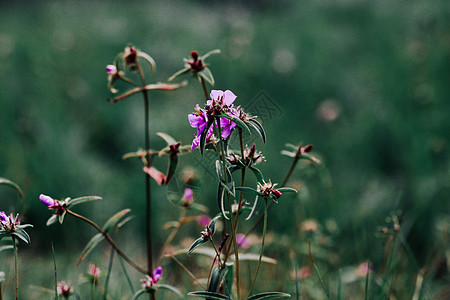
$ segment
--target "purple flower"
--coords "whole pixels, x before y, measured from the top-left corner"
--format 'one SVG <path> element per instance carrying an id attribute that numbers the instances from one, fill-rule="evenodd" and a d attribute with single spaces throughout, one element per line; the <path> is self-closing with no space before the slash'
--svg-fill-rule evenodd
<path id="1" fill-rule="evenodd" d="M 54 205 L 55 205 L 55 200 L 52 198 L 46 195 L 42 194 L 41 193 L 40 198 L 39 196 L 41 202 L 50 207 Z"/>
<path id="2" fill-rule="evenodd" d="M 246 249 L 250 247 L 250 243 L 246 237 L 246 235 L 241 233 L 237 233 L 239 234 L 236 234 L 236 241 L 237 245 L 238 245 L 244 249 Z"/>
<path id="3" fill-rule="evenodd" d="M 141 280 L 141 281 L 143 288 L 150 288 L 160 280 L 162 273 L 162 267 L 160 266 L 153 271 L 152 276 L 146 275 L 146 278 Z"/>
<path id="4" fill-rule="evenodd" d="M 218 90 L 212 90 L 210 94 L 211 100 L 208 100 L 204 109 L 202 109 L 197 103 L 194 113 L 187 115 L 191 126 L 198 129 L 197 134 L 194 139 L 192 145 L 192 150 L 200 145 L 200 136 L 204 131 L 206 126 L 211 118 L 214 118 L 222 114 L 227 114 L 234 117 L 239 117 L 237 110 L 233 108 L 233 103 L 237 96 L 229 90 L 224 91 Z M 215 123 L 216 128 L 220 126 L 222 138 L 227 139 L 236 125 L 236 124 L 228 119 L 221 116 L 219 124 Z M 207 129 L 206 140 L 209 140 L 213 134 L 213 125 Z"/>
<path id="5" fill-rule="evenodd" d="M 1 222 L 5 222 L 9 219 L 8 218 L 4 211 L 1 211 L 0 214 L 0 220 Z"/>
<path id="6" fill-rule="evenodd" d="M 115 65 L 109 65 L 106 67 L 106 71 L 109 75 L 113 75 L 113 76 L 117 75 L 117 69 Z"/>

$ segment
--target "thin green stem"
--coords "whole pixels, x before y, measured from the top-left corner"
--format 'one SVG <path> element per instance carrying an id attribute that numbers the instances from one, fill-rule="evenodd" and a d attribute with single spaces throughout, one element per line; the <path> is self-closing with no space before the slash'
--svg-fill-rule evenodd
<path id="1" fill-rule="evenodd" d="M 365 295 L 364 299 L 367 300 L 368 300 L 369 290 L 369 278 L 370 270 L 369 268 L 370 264 L 368 260 L 367 263 L 366 275 L 365 282 Z"/>
<path id="2" fill-rule="evenodd" d="M 114 257 L 114 248 L 111 247 L 110 258 L 108 266 L 108 269 L 105 281 L 104 290 L 104 295 L 103 299 L 106 300 L 109 288 L 109 282 L 112 270 L 113 263 Z"/>
<path id="3" fill-rule="evenodd" d="M 206 84 L 204 79 L 202 79 L 204 78 L 200 76 L 200 80 L 202 87 L 202 88 L 206 101 L 209 100 L 209 96 L 207 90 Z"/>
<path id="4" fill-rule="evenodd" d="M 260 254 L 257 266 L 253 280 L 251 286 L 250 290 L 249 290 L 247 298 L 250 297 L 251 293 L 252 292 L 256 282 L 257 277 L 260 267 L 262 259 L 265 243 L 266 232 L 267 228 L 268 216 L 267 218 L 268 212 L 268 208 L 267 199 L 264 198 L 264 204 L 265 204 L 264 208 L 265 208 L 264 212 L 264 216 L 263 231 L 261 249 Z"/>
<path id="5" fill-rule="evenodd" d="M 117 254 L 123 258 L 128 264 L 138 271 L 144 274 L 148 274 L 150 272 L 146 270 L 145 270 L 139 266 L 135 263 L 129 258 L 126 255 L 114 242 L 107 233 L 103 230 L 95 223 L 89 219 L 85 217 L 73 212 L 73 211 L 67 209 L 66 212 L 71 215 L 82 220 L 92 226 L 103 235 L 107 242 L 113 247 Z"/>
<path id="6" fill-rule="evenodd" d="M 18 252 L 16 244 L 14 235 L 11 235 L 12 242 L 14 255 L 15 271 L 15 298 L 16 300 L 18 299 L 19 289 L 19 284 L 18 265 Z"/>
<path id="7" fill-rule="evenodd" d="M 58 300 L 57 283 L 57 272 L 56 261 L 54 247 L 52 240 L 51 242 L 52 252 L 54 268 L 54 284 L 55 300 Z M 0 299 L 1 300 L 1 297 Z"/>
<path id="8" fill-rule="evenodd" d="M 135 292 L 132 281 L 131 282 L 130 276 L 129 276 L 127 271 L 126 270 L 125 265 L 122 258 L 120 257 L 119 256 L 119 261 L 123 272 L 129 286 L 131 291 L 131 294 L 134 294 Z"/>
<path id="9" fill-rule="evenodd" d="M 236 284 L 238 300 L 241 300 L 240 293 L 240 287 L 239 264 L 239 257 L 237 244 L 236 239 L 236 229 L 237 219 L 235 224 L 232 210 L 232 206 L 229 193 L 226 192 L 229 208 L 230 219 L 231 227 L 232 239 L 234 250 L 235 255 L 236 277 Z M 225 144 L 221 134 L 220 123 L 220 118 L 216 118 L 215 123 L 214 121 L 213 126 L 217 127 L 218 135 L 220 139 L 221 149 L 222 155 L 219 157 L 221 158 L 223 175 L 225 180 L 225 183 L 228 184 L 228 176 L 226 170 L 225 160 L 226 154 Z M 236 217 L 238 218 L 238 214 Z M 217 126 L 214 125 L 217 124 Z M 225 259 L 224 262 L 225 265 Z"/>
<path id="10" fill-rule="evenodd" d="M 327 288 L 319 270 L 316 263 L 315 262 L 314 258 L 311 251 L 311 243 L 309 243 L 309 255 L 312 263 L 317 275 L 318 275 L 319 279 L 320 282 L 325 293 L 326 293 L 327 299 L 330 299 L 329 292 Z"/>

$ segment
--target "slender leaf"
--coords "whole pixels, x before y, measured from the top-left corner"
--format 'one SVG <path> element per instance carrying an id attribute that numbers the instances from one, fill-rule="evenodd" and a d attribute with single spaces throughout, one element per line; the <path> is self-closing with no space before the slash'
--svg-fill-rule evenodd
<path id="1" fill-rule="evenodd" d="M 260 181 L 260 183 L 264 181 L 264 178 L 262 172 L 258 169 L 252 166 L 247 167 L 252 171 L 256 178 L 259 183 Z"/>
<path id="2" fill-rule="evenodd" d="M 201 238 L 196 239 L 190 247 L 187 253 L 189 256 L 190 254 L 194 249 L 203 244 L 207 242 L 209 240 L 202 238 L 204 237 L 199 237 Z"/>
<path id="3" fill-rule="evenodd" d="M 255 189 L 248 187 L 243 186 L 241 187 L 236 187 L 235 190 L 240 191 L 242 191 L 250 193 L 257 196 L 262 196 L 264 195 Z"/>
<path id="4" fill-rule="evenodd" d="M 162 132 L 157 132 L 156 135 L 157 135 L 163 139 L 164 139 L 164 140 L 167 144 L 167 146 L 173 145 L 178 143 L 177 142 L 174 138 L 167 134 Z"/>
<path id="5" fill-rule="evenodd" d="M 83 197 L 79 197 L 74 199 L 69 200 L 68 203 L 68 208 L 69 208 L 76 205 L 86 202 L 94 201 L 99 200 L 103 199 L 102 198 L 97 196 L 87 196 Z"/>
<path id="6" fill-rule="evenodd" d="M 0 247 L 0 252 L 5 251 L 3 250 L 8 250 L 13 249 L 13 246 L 11 245 L 5 245 Z"/>
<path id="7" fill-rule="evenodd" d="M 214 78 L 212 74 L 212 73 L 209 68 L 205 67 L 204 69 L 196 73 L 205 80 L 212 86 L 214 86 L 215 80 L 214 82 Z"/>
<path id="8" fill-rule="evenodd" d="M 168 290 L 174 293 L 181 298 L 184 298 L 184 295 L 175 287 L 170 285 L 164 284 L 157 284 L 154 286 L 160 289 L 163 289 Z"/>
<path id="9" fill-rule="evenodd" d="M 243 129 L 243 130 L 249 134 L 251 134 L 250 130 L 244 121 L 243 121 L 238 117 L 233 116 L 226 114 L 222 114 L 217 117 L 222 117 L 228 119 L 233 122 L 238 126 Z"/>
<path id="10" fill-rule="evenodd" d="M 178 162 L 178 155 L 171 155 L 169 159 L 169 164 L 167 174 L 164 183 L 166 185 L 168 185 L 172 177 L 174 176 L 175 172 Z"/>
<path id="11" fill-rule="evenodd" d="M 221 53 L 221 50 L 219 49 L 216 49 L 212 50 L 203 55 L 204 56 L 199 57 L 199 59 L 203 60 L 203 61 L 211 55 L 213 54 L 217 54 Z"/>
<path id="12" fill-rule="evenodd" d="M 266 135 L 265 131 L 263 127 L 259 122 L 254 119 L 251 119 L 246 122 L 246 124 L 247 124 L 254 128 L 260 136 L 263 141 L 263 143 L 266 143 Z"/>
<path id="13" fill-rule="evenodd" d="M 206 139 L 207 133 L 209 129 L 213 123 L 214 119 L 210 119 L 207 124 L 200 137 L 200 145 L 199 143 L 200 151 L 201 155 L 203 156 L 204 151 L 206 142 Z"/>
<path id="14" fill-rule="evenodd" d="M 250 296 L 247 300 L 260 300 L 265 299 L 282 298 L 289 298 L 292 296 L 290 295 L 285 293 L 279 292 L 264 292 L 266 293 L 262 293 Z"/>
<path id="15" fill-rule="evenodd" d="M 224 280 L 225 292 L 228 296 L 231 294 L 234 280 L 234 264 L 230 263 L 229 262 L 226 266 L 228 271 L 225 276 Z"/>
<path id="16" fill-rule="evenodd" d="M 47 220 L 46 225 L 49 226 L 58 221 L 58 216 L 54 214 L 55 215 L 53 215 Z"/>
<path id="17" fill-rule="evenodd" d="M 292 151 L 282 150 L 281 153 L 283 155 L 285 155 L 293 158 L 296 157 L 297 154 L 296 151 Z"/>
<path id="18" fill-rule="evenodd" d="M 148 291 L 144 288 L 145 289 L 141 289 L 136 292 L 132 297 L 130 300 L 135 300 L 141 295 L 147 292 Z"/>
<path id="19" fill-rule="evenodd" d="M 225 295 L 212 292 L 200 291 L 194 291 L 196 292 L 192 292 L 188 293 L 188 295 L 193 296 L 202 297 L 206 299 L 221 300 L 231 300 L 231 298 L 230 297 Z"/>
<path id="20" fill-rule="evenodd" d="M 258 194 L 255 198 L 254 205 L 253 203 L 252 209 L 250 213 L 247 217 L 246 220 L 249 220 L 253 215 L 256 210 L 257 206 L 258 208 L 259 201 L 258 201 L 260 196 Z"/>
<path id="21" fill-rule="evenodd" d="M 218 292 L 221 282 L 225 279 L 226 273 L 227 275 L 228 270 L 226 267 L 219 270 L 217 266 L 214 266 L 211 276 L 210 281 L 208 288 L 208 292 Z"/>
<path id="22" fill-rule="evenodd" d="M 87 256 L 104 238 L 104 236 L 100 233 L 98 233 L 92 237 L 87 244 L 80 255 L 80 256 L 77 262 L 77 265 L 79 265 Z"/>
<path id="23" fill-rule="evenodd" d="M 214 235 L 215 231 L 215 225 L 217 221 L 221 216 L 219 216 L 221 215 L 214 217 L 210 222 L 208 226 L 209 229 L 211 233 L 211 236 Z"/>
<path id="24" fill-rule="evenodd" d="M 190 72 L 190 68 L 186 67 L 178 71 L 169 77 L 168 81 L 172 81 L 178 77 L 179 77 Z"/>
<path id="25" fill-rule="evenodd" d="M 0 185 L 6 185 L 10 186 L 16 190 L 21 198 L 23 199 L 24 198 L 24 194 L 20 187 L 17 184 L 10 180 L 5 178 L 0 178 Z"/>
<path id="26" fill-rule="evenodd" d="M 18 237 L 19 238 L 23 241 L 28 244 L 30 244 L 30 237 L 27 232 L 21 229 L 11 233 L 11 234 Z"/>
<path id="27" fill-rule="evenodd" d="M 277 189 L 279 191 L 283 193 L 290 192 L 297 193 L 298 191 L 292 188 L 286 187 L 281 187 Z"/>
<path id="28" fill-rule="evenodd" d="M 130 209 L 125 209 L 118 212 L 108 219 L 103 226 L 102 230 L 103 229 L 106 233 L 108 231 L 114 226 L 127 214 L 132 210 Z"/>
<path id="29" fill-rule="evenodd" d="M 224 198 L 225 191 L 223 187 L 221 182 L 219 182 L 218 191 L 218 204 L 220 212 L 221 212 L 225 219 L 229 220 L 229 217 L 228 217 L 225 209 Z"/>

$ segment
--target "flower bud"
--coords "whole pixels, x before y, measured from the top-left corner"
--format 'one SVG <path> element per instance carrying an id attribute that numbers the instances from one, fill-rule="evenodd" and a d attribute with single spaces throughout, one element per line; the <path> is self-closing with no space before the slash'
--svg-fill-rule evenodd
<path id="1" fill-rule="evenodd" d="M 106 71 L 109 75 L 113 75 L 113 76 L 117 74 L 117 69 L 115 65 L 109 65 L 106 67 Z"/>
<path id="2" fill-rule="evenodd" d="M 46 195 L 42 194 L 40 196 L 40 201 L 46 205 L 49 206 L 53 206 L 55 204 L 55 200 L 52 198 Z"/>

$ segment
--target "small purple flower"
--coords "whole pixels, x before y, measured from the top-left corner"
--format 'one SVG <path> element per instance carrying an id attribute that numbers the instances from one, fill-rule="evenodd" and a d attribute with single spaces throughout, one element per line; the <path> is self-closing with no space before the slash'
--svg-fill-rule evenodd
<path id="1" fill-rule="evenodd" d="M 9 219 L 8 218 L 4 211 L 1 211 L 0 214 L 0 220 L 1 222 L 5 222 Z"/>
<path id="2" fill-rule="evenodd" d="M 117 75 L 117 69 L 115 65 L 108 65 L 106 68 L 106 72 L 110 75 L 115 76 Z"/>
<path id="3" fill-rule="evenodd" d="M 246 249 L 250 247 L 250 243 L 246 237 L 246 235 L 241 233 L 237 233 L 239 234 L 236 234 L 236 242 L 241 248 Z"/>
<path id="4" fill-rule="evenodd" d="M 42 194 L 41 193 L 40 198 L 39 196 L 41 202 L 50 207 L 54 205 L 55 204 L 55 200 L 52 198 L 46 195 Z"/>
<path id="5" fill-rule="evenodd" d="M 162 274 L 162 267 L 160 266 L 153 271 L 152 276 L 146 275 L 146 278 L 141 280 L 141 281 L 143 288 L 150 288 L 154 286 L 160 279 Z"/>

